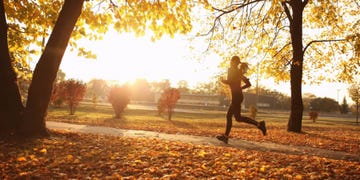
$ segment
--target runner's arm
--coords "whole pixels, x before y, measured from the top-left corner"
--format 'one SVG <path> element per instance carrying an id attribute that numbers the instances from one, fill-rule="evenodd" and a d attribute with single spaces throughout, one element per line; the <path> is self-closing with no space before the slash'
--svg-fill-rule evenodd
<path id="1" fill-rule="evenodd" d="M 244 81 L 245 85 L 242 86 L 242 89 L 245 89 L 251 87 L 251 84 L 248 78 L 244 76 L 242 76 L 242 80 Z"/>

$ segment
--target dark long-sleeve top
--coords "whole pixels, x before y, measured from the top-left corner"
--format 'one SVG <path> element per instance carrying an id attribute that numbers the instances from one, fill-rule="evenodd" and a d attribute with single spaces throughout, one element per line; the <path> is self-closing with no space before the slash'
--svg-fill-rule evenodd
<path id="1" fill-rule="evenodd" d="M 224 82 L 222 83 L 228 84 L 230 87 L 232 92 L 242 92 L 242 88 L 243 89 L 247 88 L 251 86 L 249 79 L 242 75 L 241 71 L 238 68 L 234 67 L 230 67 L 228 70 L 227 79 L 222 81 Z M 242 86 L 241 84 L 242 80 L 245 84 Z"/>

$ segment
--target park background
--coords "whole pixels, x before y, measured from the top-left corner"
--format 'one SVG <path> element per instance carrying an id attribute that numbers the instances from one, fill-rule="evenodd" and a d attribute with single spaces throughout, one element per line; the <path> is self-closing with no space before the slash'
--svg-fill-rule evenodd
<path id="1" fill-rule="evenodd" d="M 307 94 L 299 94 L 302 85 L 340 80 L 350 83 L 358 80 L 359 40 L 358 2 L 352 0 L 340 1 L 319 1 L 305 0 L 243 1 L 223 7 L 227 2 L 209 1 L 158 1 L 154 4 L 150 1 L 76 1 L 70 0 L 50 2 L 40 0 L 36 1 L 1 1 L 1 37 L 10 37 L 0 39 L 4 46 L 0 46 L 3 63 L 8 66 L 0 66 L 1 81 L 4 85 L 1 89 L 1 104 L 0 175 L 5 179 L 40 179 L 50 177 L 68 179 L 97 178 L 120 179 L 152 178 L 163 179 L 197 179 L 201 178 L 226 179 L 237 178 L 242 179 L 356 179 L 359 175 L 359 127 L 351 113 L 339 114 L 340 90 L 336 89 L 336 98 L 330 100 L 334 108 L 329 114 L 324 114 L 331 109 L 320 104 L 320 116 L 310 120 L 306 115 L 309 109 Z M 265 137 L 256 127 L 241 123 L 235 123 L 228 145 L 218 141 L 213 137 L 224 132 L 225 123 L 224 116 L 227 105 L 218 107 L 223 109 L 207 109 L 210 105 L 202 102 L 198 110 L 191 106 L 191 110 L 175 109 L 173 116 L 167 116 L 153 109 L 134 108 L 130 105 L 118 116 L 116 105 L 107 102 L 128 94 L 120 87 L 114 87 L 116 96 L 110 96 L 106 93 L 102 94 L 100 104 L 93 85 L 103 79 L 112 85 L 129 81 L 131 86 L 142 81 L 137 78 L 147 78 L 160 87 L 183 85 L 177 89 L 154 88 L 159 92 L 169 92 L 176 95 L 172 100 L 181 97 L 176 91 L 187 92 L 186 84 L 192 80 L 210 79 L 203 69 L 199 70 L 188 79 L 188 67 L 206 68 L 215 75 L 214 80 L 224 75 L 230 57 L 236 54 L 251 65 L 249 75 L 252 82 L 270 77 L 288 82 L 290 78 L 289 69 L 295 70 L 291 75 L 293 103 L 284 105 L 281 112 L 261 106 L 245 109 L 244 114 L 266 121 L 268 133 Z M 178 46 L 172 47 L 167 43 L 155 45 L 168 37 L 164 33 L 175 39 L 180 38 L 177 33 L 190 33 L 191 27 L 195 30 L 209 30 L 217 34 L 197 41 L 197 35 L 191 34 L 190 54 Z M 111 29 L 124 33 L 125 38 L 107 37 L 113 41 L 99 45 L 84 39 L 101 40 L 101 34 Z M 148 94 L 143 92 L 149 89 L 133 86 L 131 103 L 144 103 Z M 105 132 L 132 131 L 143 137 L 131 137 L 124 133 L 113 136 L 91 131 L 71 131 L 72 127 L 83 130 L 106 128 Z M 213 97 L 205 84 L 193 90 L 193 97 Z M 59 68 L 66 48 L 89 59 L 78 58 L 67 52 L 64 61 L 73 63 Z M 59 106 L 52 102 L 55 94 L 65 95 L 65 103 Z M 136 38 L 129 31 L 144 37 L 142 43 L 151 44 L 152 48 L 134 43 Z M 187 142 L 193 135 L 202 140 L 202 144 Z M 97 62 L 92 68 L 72 62 Z M 273 88 L 274 82 L 259 82 L 259 85 Z M 78 104 L 74 100 L 80 100 L 85 90 L 89 90 L 84 100 Z M 255 14 L 243 7 L 253 7 L 260 12 Z M 176 138 L 170 140 L 161 138 L 163 133 Z M 290 30 L 300 30 L 304 19 L 304 33 Z M 70 78 L 81 79 L 86 83 L 86 89 L 82 83 Z M 241 16 L 236 18 L 222 16 L 227 14 Z M 271 76 L 253 76 L 265 72 Z M 54 129 L 55 124 L 63 124 L 62 128 Z M 258 144 L 251 149 L 244 144 Z M 287 147 L 285 151 L 270 147 Z M 194 24 L 189 20 L 200 16 Z M 30 83 L 29 97 L 25 92 Z M 153 30 L 148 37 L 146 28 Z M 153 97 L 151 107 L 157 106 Z M 305 63 L 303 71 L 301 64 L 303 59 Z M 170 80 L 158 82 L 159 78 Z M 118 45 L 119 40 L 127 43 Z M 289 103 L 289 96 L 283 100 Z M 128 99 L 124 97 L 123 102 L 128 103 Z M 180 98 L 177 105 L 183 105 Z M 18 94 L 19 84 L 22 95 Z M 153 137 L 145 136 L 153 132 Z M 169 44 L 182 44 L 177 41 Z M 74 99 L 71 92 L 77 93 Z M 59 20 L 54 19 L 60 13 Z M 198 66 L 193 66 L 194 59 Z M 188 94 L 182 93 L 183 99 Z M 226 27 L 222 26 L 227 19 Z M 217 88 L 218 84 L 210 83 Z M 299 48 L 303 42 L 305 47 Z M 305 107 L 303 112 L 302 101 Z"/>

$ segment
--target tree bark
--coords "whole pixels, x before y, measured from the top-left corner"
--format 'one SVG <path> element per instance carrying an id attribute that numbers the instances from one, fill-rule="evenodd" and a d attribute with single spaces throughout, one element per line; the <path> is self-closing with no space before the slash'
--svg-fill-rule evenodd
<path id="1" fill-rule="evenodd" d="M 0 3 L 0 86 L 1 84 L 0 93 L 0 133 L 7 134 L 15 129 L 19 122 L 22 112 L 24 108 L 21 101 L 21 97 L 17 82 L 17 76 L 13 68 L 8 45 L 7 32 L 8 28 L 6 18 L 3 0 L 1 0 Z"/>
<path id="2" fill-rule="evenodd" d="M 55 79 L 64 53 L 68 44 L 68 42 L 77 20 L 81 13 L 84 0 L 65 0 L 54 28 L 42 55 L 39 60 L 35 68 L 32 81 L 29 88 L 28 98 L 25 111 L 24 110 L 23 121 L 19 129 L 19 133 L 22 135 L 29 136 L 48 135 L 45 123 L 45 119 Z"/>
<path id="3" fill-rule="evenodd" d="M 293 52 L 293 57 L 290 69 L 290 73 L 291 81 L 290 79 L 291 87 L 291 110 L 289 119 L 288 124 L 288 131 L 297 132 L 301 132 L 302 126 L 303 107 L 302 94 L 302 85 L 303 63 L 303 56 L 302 33 L 302 18 L 303 10 L 306 4 L 301 1 L 303 0 L 293 0 L 289 3 L 292 10 L 292 17 L 290 21 L 290 30 Z"/>
<path id="4" fill-rule="evenodd" d="M 168 108 L 168 120 L 172 121 L 171 120 L 172 116 L 173 108 L 174 107 L 170 106 Z"/>
<path id="5" fill-rule="evenodd" d="M 356 123 L 359 124 L 359 99 L 357 99 L 356 106 Z"/>

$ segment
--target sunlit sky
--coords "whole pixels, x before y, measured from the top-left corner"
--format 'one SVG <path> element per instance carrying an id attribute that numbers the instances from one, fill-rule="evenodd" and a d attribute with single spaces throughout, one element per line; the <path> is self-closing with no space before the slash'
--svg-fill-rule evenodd
<path id="1" fill-rule="evenodd" d="M 177 82 L 181 80 L 186 80 L 190 87 L 194 87 L 197 83 L 208 82 L 217 74 L 225 71 L 218 66 L 222 58 L 214 55 L 203 55 L 201 60 L 194 60 L 191 55 L 195 51 L 188 48 L 188 43 L 185 37 L 177 36 L 174 39 L 167 37 L 152 43 L 149 37 L 142 37 L 138 38 L 131 34 L 118 34 L 112 33 L 105 36 L 102 41 L 96 41 L 86 42 L 85 46 L 98 55 L 96 60 L 78 57 L 75 53 L 68 51 L 65 54 L 60 69 L 65 72 L 67 79 L 72 78 L 81 80 L 86 82 L 94 78 L 117 81 L 121 84 L 127 82 L 132 82 L 137 79 L 141 78 L 146 79 L 150 82 L 153 81 L 160 81 L 166 79 L 170 80 L 173 87 L 177 87 Z M 310 93 L 314 94 L 318 97 L 328 97 L 341 102 L 346 95 L 347 101 L 351 102 L 345 85 L 340 83 L 330 84 L 326 83 L 321 85 L 303 85 L 303 93 Z M 259 84 L 272 90 L 276 90 L 283 93 L 290 94 L 290 87 L 289 82 L 276 84 L 269 80 L 261 80 Z M 199 49 L 195 49 L 196 53 L 202 52 L 206 49 L 200 45 Z M 256 75 L 252 75 L 250 79 L 255 87 Z"/>
<path id="2" fill-rule="evenodd" d="M 173 86 L 176 86 L 178 81 L 183 80 L 187 80 L 190 86 L 194 86 L 200 82 L 207 82 L 213 76 L 221 70 L 218 66 L 221 59 L 217 56 L 204 55 L 202 60 L 195 60 L 191 59 L 191 52 L 185 37 L 179 36 L 173 39 L 169 37 L 165 37 L 159 41 L 153 42 L 147 37 L 136 37 L 131 34 L 126 34 L 122 35 L 116 34 L 112 34 L 106 36 L 101 42 L 95 41 L 87 43 L 86 47 L 90 47 L 93 52 L 98 55 L 96 60 L 82 58 L 69 51 L 66 52 L 60 68 L 65 72 L 67 78 L 75 78 L 87 81 L 96 78 L 119 81 L 119 83 L 131 82 L 140 78 L 146 79 L 149 81 L 160 81 L 166 79 L 170 80 Z"/>

